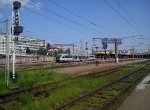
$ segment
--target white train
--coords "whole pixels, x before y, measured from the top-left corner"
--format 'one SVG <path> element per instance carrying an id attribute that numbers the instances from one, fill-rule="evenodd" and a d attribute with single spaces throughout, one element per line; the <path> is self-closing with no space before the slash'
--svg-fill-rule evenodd
<path id="1" fill-rule="evenodd" d="M 68 62 L 75 61 L 73 62 L 82 61 L 91 61 L 95 60 L 95 55 L 77 55 L 63 54 L 58 54 L 56 57 L 56 62 Z"/>

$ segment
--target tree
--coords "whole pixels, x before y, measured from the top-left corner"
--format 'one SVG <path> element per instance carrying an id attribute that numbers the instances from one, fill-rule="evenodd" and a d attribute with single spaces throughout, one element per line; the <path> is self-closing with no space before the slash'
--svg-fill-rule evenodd
<path id="1" fill-rule="evenodd" d="M 64 50 L 60 48 L 60 50 L 59 48 L 57 54 L 65 53 L 64 52 Z"/>
<path id="2" fill-rule="evenodd" d="M 70 48 L 69 48 L 65 50 L 64 53 L 68 54 L 72 53 L 70 51 Z"/>
<path id="3" fill-rule="evenodd" d="M 50 45 L 51 44 L 47 43 L 46 49 L 49 50 L 50 46 Z"/>
<path id="4" fill-rule="evenodd" d="M 46 49 L 42 48 L 39 48 L 37 51 L 37 55 L 46 55 Z"/>
<path id="5" fill-rule="evenodd" d="M 26 54 L 31 54 L 31 51 L 28 46 L 26 49 Z"/>

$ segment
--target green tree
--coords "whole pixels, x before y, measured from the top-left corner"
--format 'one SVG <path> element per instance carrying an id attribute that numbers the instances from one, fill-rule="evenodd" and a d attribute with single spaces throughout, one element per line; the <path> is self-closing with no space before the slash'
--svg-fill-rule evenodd
<path id="1" fill-rule="evenodd" d="M 69 48 L 65 50 L 64 53 L 68 54 L 72 53 L 70 51 L 70 48 Z"/>
<path id="2" fill-rule="evenodd" d="M 26 54 L 31 54 L 31 51 L 29 47 L 27 47 L 26 50 Z"/>
<path id="3" fill-rule="evenodd" d="M 65 53 L 64 52 L 64 50 L 60 48 L 60 50 L 59 48 L 57 54 Z"/>
<path id="4" fill-rule="evenodd" d="M 46 49 L 42 48 L 39 48 L 37 51 L 37 55 L 46 55 Z"/>

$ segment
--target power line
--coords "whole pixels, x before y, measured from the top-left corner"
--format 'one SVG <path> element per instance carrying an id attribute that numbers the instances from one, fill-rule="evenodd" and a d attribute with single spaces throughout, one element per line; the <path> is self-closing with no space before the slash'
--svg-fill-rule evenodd
<path id="1" fill-rule="evenodd" d="M 34 32 L 30 30 L 36 30 L 35 28 L 27 27 L 29 30 L 25 30 L 28 31 L 29 33 L 29 31 L 33 33 L 38 34 L 51 35 L 49 36 L 54 37 L 54 35 L 56 39 L 56 36 L 61 36 L 61 37 L 65 36 L 66 38 L 66 40 L 74 38 L 72 37 L 74 36 L 66 35 L 61 35 L 63 34 L 57 35 L 53 33 L 47 32 L 49 31 L 41 30 L 40 32 L 36 32 L 34 31 Z M 63 37 L 63 39 L 64 39 L 64 38 Z"/>
<path id="2" fill-rule="evenodd" d="M 78 26 L 82 29 L 87 31 L 95 35 L 98 35 L 92 31 L 98 32 L 98 33 L 104 34 L 104 35 L 108 35 L 106 33 L 103 33 L 103 32 L 98 32 L 97 30 L 94 30 L 91 28 L 78 22 L 65 17 L 47 8 L 45 8 L 43 10 L 54 15 L 59 17 L 63 19 L 66 21 L 70 22 Z M 23 0 L 20 0 L 35 7 L 40 8 L 42 10 L 42 8 L 40 6 L 37 6 L 37 5 L 30 3 Z M 93 31 L 92 30 L 93 30 Z"/>
<path id="3" fill-rule="evenodd" d="M 47 19 L 62 25 L 70 29 L 75 30 L 83 34 L 87 34 L 87 33 L 84 32 L 73 27 L 69 25 L 63 23 L 59 21 L 57 21 L 57 20 L 45 15 L 40 13 L 36 11 L 34 11 L 26 7 L 23 8 L 27 8 L 25 9 L 30 10 L 30 12 L 34 13 Z M 87 35 L 89 35 L 92 36 L 89 34 Z"/>
<path id="4" fill-rule="evenodd" d="M 118 4 L 124 11 L 126 14 L 130 19 L 136 26 L 143 34 L 144 32 L 143 31 L 133 18 L 127 11 L 124 7 L 125 6 L 121 5 L 121 3 L 117 0 L 115 0 Z"/>
<path id="5" fill-rule="evenodd" d="M 102 29 L 108 32 L 110 32 L 115 35 L 117 34 L 109 30 L 107 30 L 103 27 L 99 25 L 94 22 L 91 21 L 79 15 L 72 11 L 57 3 L 51 0 L 48 0 L 49 2 L 55 5 L 60 8 L 65 10 L 66 11 L 79 18 L 87 22 L 92 25 Z M 105 32 L 105 34 L 106 34 L 106 33 Z M 107 33 L 107 35 L 108 35 L 108 34 Z"/>
<path id="6" fill-rule="evenodd" d="M 49 39 L 50 39 L 49 43 L 53 43 L 54 45 L 54 41 L 56 43 L 65 44 L 63 43 L 67 44 L 65 43 L 70 44 L 78 44 L 75 46 L 78 46 L 79 41 L 75 41 L 69 40 L 70 43 L 66 43 L 68 42 L 68 39 L 67 40 L 63 39 L 65 41 L 67 41 L 67 42 L 60 43 L 62 42 L 57 39 L 54 39 L 54 36 L 49 36 L 48 40 Z M 38 32 L 28 31 L 28 30 L 24 32 L 26 32 L 32 34 L 36 33 Z M 26 36 L 25 34 L 24 36 Z M 61 38 L 61 40 L 62 40 L 62 39 Z"/>
<path id="7" fill-rule="evenodd" d="M 127 19 L 116 10 L 112 5 L 113 4 L 111 4 L 106 0 L 103 1 L 115 12 L 128 24 L 129 25 L 138 33 L 141 33 L 127 20 L 129 19 Z"/>
<path id="8" fill-rule="evenodd" d="M 0 23 L 6 23 L 8 21 L 6 20 L 4 21 L 0 21 Z"/>
<path id="9" fill-rule="evenodd" d="M 59 40 L 57 38 L 56 40 L 56 36 L 52 35 L 49 33 L 42 32 L 44 33 L 40 32 L 35 32 L 30 30 L 26 30 L 25 32 L 35 34 L 35 35 L 38 34 L 42 34 L 50 36 L 47 38 L 55 38 L 54 40 L 57 41 Z M 64 39 L 66 38 L 61 38 L 59 39 L 65 41 L 70 40 L 68 38 Z M 72 39 L 71 37 L 70 42 Z M 74 40 L 75 42 L 75 39 Z"/>
<path id="10" fill-rule="evenodd" d="M 82 17 L 74 12 L 68 9 L 57 3 L 51 0 L 48 0 L 48 1 L 57 6 L 67 11 L 73 15 L 76 16 L 81 19 L 93 25 L 96 25 L 96 23 L 92 22 L 87 19 Z"/>
<path id="11" fill-rule="evenodd" d="M 63 37 L 64 35 L 55 35 L 55 34 L 52 34 L 50 32 L 43 30 L 42 31 L 38 32 L 37 31 L 35 32 L 35 31 L 31 31 L 31 30 L 36 30 L 34 28 L 31 28 L 31 27 L 27 27 L 28 29 L 24 30 L 25 33 L 33 34 L 33 35 L 40 35 L 41 34 L 45 36 L 45 35 L 48 36 L 47 38 L 50 38 L 53 39 L 53 40 L 58 41 L 59 38 L 60 40 L 67 41 L 69 40 L 69 41 L 76 42 L 77 39 L 75 38 L 73 39 L 73 37 L 70 36 L 67 36 L 67 37 Z M 45 38 L 45 37 L 44 37 Z M 54 38 L 55 38 L 55 39 Z M 57 38 L 57 39 L 56 38 Z M 69 39 L 70 39 L 70 40 Z"/>

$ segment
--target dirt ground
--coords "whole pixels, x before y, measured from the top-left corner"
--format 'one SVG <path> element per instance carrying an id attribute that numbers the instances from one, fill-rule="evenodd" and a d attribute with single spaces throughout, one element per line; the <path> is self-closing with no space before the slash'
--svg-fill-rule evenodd
<path id="1" fill-rule="evenodd" d="M 91 71 L 100 70 L 105 68 L 109 68 L 113 66 L 123 65 L 132 63 L 136 62 L 140 62 L 144 60 L 139 60 L 137 61 L 133 61 L 135 62 L 130 61 L 118 63 L 116 63 L 118 64 L 114 63 L 100 64 L 100 62 L 98 66 L 95 65 L 97 64 L 86 65 L 88 66 L 83 66 L 69 67 L 63 68 L 53 69 L 50 71 L 54 71 L 60 73 L 73 74 L 74 75 L 75 74 L 84 73 L 82 74 L 87 73 Z"/>

